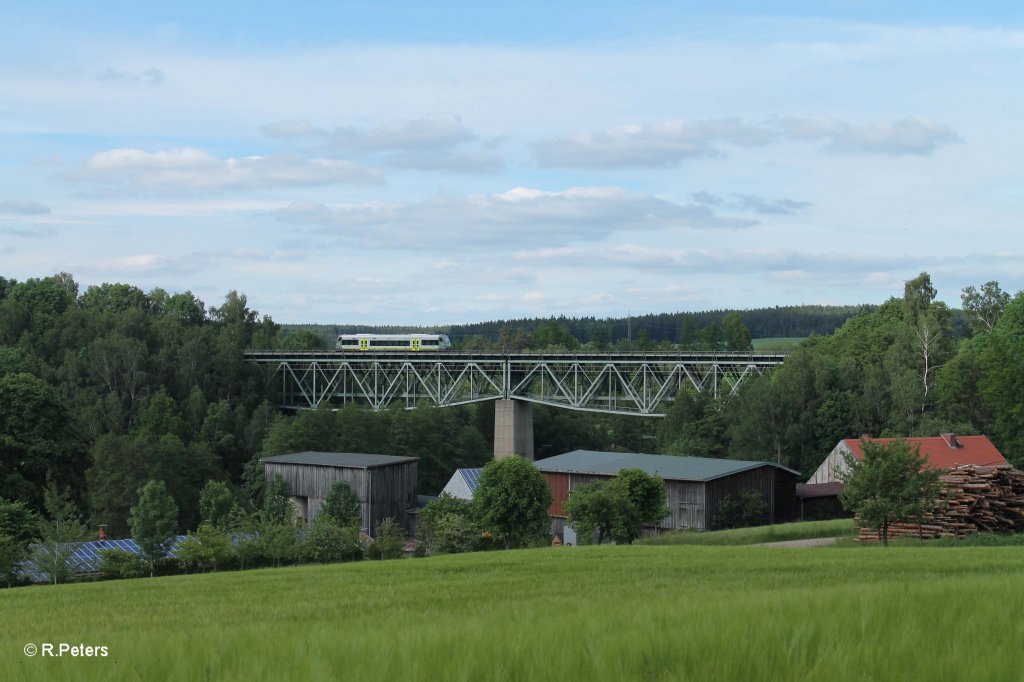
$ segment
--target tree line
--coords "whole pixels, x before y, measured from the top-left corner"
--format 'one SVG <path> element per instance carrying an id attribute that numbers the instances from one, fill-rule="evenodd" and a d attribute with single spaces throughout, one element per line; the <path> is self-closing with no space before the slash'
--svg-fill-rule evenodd
<path id="1" fill-rule="evenodd" d="M 663 347 L 697 350 L 745 349 L 729 335 L 729 328 L 741 323 L 752 338 L 803 338 L 809 336 L 830 334 L 850 318 L 874 309 L 874 305 L 840 306 L 803 305 L 743 310 L 718 310 L 649 314 L 618 318 L 570 317 L 504 319 L 470 324 L 433 326 L 329 325 L 318 324 L 284 325 L 288 330 L 308 332 L 319 348 L 333 347 L 335 338 L 341 333 L 447 333 L 457 349 L 499 350 L 512 344 L 519 350 L 543 350 L 552 345 L 570 348 L 614 349 Z"/>

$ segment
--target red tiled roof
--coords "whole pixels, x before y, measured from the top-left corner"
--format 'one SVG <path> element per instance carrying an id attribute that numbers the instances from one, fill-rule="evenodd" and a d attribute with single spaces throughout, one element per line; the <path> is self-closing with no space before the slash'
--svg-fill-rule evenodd
<path id="1" fill-rule="evenodd" d="M 986 436 L 946 436 L 936 437 L 912 437 L 906 439 L 912 447 L 919 446 L 921 454 L 928 458 L 927 467 L 935 469 L 947 469 L 963 464 L 987 465 L 998 464 L 1007 464 L 1007 461 Z M 858 460 L 864 458 L 859 439 L 845 439 L 845 442 Z M 887 444 L 897 439 L 889 438 L 868 438 L 869 441 L 883 444 Z M 957 442 L 957 447 L 950 447 L 949 440 Z"/>

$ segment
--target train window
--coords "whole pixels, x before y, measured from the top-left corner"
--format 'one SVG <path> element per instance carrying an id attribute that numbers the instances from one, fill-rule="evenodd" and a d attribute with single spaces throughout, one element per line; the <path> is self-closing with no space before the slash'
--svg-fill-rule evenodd
<path id="1" fill-rule="evenodd" d="M 421 339 L 421 345 L 428 346 L 437 346 L 439 342 L 437 339 Z"/>

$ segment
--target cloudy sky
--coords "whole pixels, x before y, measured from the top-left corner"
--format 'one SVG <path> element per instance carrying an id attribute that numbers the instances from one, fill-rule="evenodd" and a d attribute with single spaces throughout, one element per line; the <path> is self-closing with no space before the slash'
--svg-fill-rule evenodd
<path id="1" fill-rule="evenodd" d="M 1018 2 L 989 2 L 983 14 L 964 2 L 788 2 L 678 3 L 526 0 L 496 8 L 481 2 L 348 3 L 174 2 L 150 11 L 128 2 L 0 2 L 0 275 L 21 280 L 67 270 L 84 286 L 112 281 L 193 293 L 215 306 L 231 288 L 248 294 L 251 306 L 281 322 L 439 324 L 524 316 L 624 314 L 799 304 L 877 303 L 902 292 L 902 283 L 926 269 L 945 300 L 958 305 L 961 288 L 995 279 L 1012 293 L 1024 288 L 1024 18 Z"/>

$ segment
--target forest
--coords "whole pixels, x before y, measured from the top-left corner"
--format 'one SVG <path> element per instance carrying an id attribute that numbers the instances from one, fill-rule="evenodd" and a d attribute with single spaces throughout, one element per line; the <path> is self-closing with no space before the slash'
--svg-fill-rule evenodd
<path id="1" fill-rule="evenodd" d="M 304 328 L 284 328 L 249 308 L 246 295 L 231 290 L 218 305 L 208 305 L 189 292 L 144 291 L 127 283 L 80 287 L 69 274 L 18 281 L 0 277 L 0 498 L 24 501 L 31 509 L 42 510 L 46 487 L 66 493 L 90 526 L 105 524 L 113 536 L 126 534 L 128 515 L 146 481 L 162 480 L 178 504 L 181 530 L 196 528 L 201 488 L 210 480 L 228 482 L 242 507 L 257 510 L 264 490 L 259 457 L 303 450 L 355 451 L 420 457 L 420 493 L 436 494 L 457 467 L 482 465 L 492 457 L 493 409 L 489 403 L 460 408 L 372 411 L 352 404 L 339 411 L 278 412 L 273 370 L 243 361 L 245 349 L 304 349 L 324 346 L 323 336 Z M 935 435 L 940 432 L 986 433 L 1012 463 L 1024 465 L 1024 297 L 1003 292 L 995 282 L 963 290 L 963 310 L 952 310 L 938 300 L 928 274 L 908 281 L 902 298 L 847 309 L 834 328 L 813 333 L 773 372 L 746 383 L 739 394 L 716 401 L 697 393 L 680 394 L 663 420 L 599 415 L 534 406 L 535 443 L 538 458 L 581 448 L 778 461 L 809 475 L 839 439 L 862 435 Z M 680 317 L 673 342 L 648 332 L 646 342 L 674 347 L 749 348 L 752 335 L 738 312 Z M 532 330 L 498 327 L 495 343 L 528 348 L 603 348 L 618 342 L 618 337 L 579 339 L 565 318 L 539 322 Z M 801 333 L 805 328 L 775 326 L 774 332 Z M 644 342 L 640 325 L 634 343 Z"/>
<path id="2" fill-rule="evenodd" d="M 718 310 L 635 315 L 625 318 L 568 317 L 497 320 L 470 324 L 431 326 L 398 326 L 386 327 L 362 325 L 286 325 L 291 330 L 308 330 L 328 344 L 340 333 L 366 333 L 380 331 L 395 333 L 446 333 L 458 348 L 487 350 L 515 347 L 542 349 L 553 327 L 559 330 L 561 345 L 581 344 L 598 348 L 639 349 L 673 346 L 696 350 L 711 350 L 725 342 L 725 329 L 731 321 L 741 321 L 753 338 L 800 338 L 831 333 L 848 319 L 864 312 L 869 312 L 875 307 L 867 304 L 855 306 L 832 306 L 810 305 L 741 310 Z"/>

